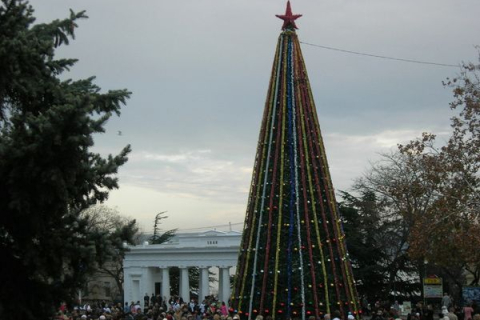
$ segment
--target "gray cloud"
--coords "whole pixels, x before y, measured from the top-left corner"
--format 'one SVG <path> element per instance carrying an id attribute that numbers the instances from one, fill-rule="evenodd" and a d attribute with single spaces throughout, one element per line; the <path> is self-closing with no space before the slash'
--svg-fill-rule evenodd
<path id="1" fill-rule="evenodd" d="M 126 0 L 32 0 L 39 22 L 67 17 L 69 7 L 77 11 L 86 9 L 90 19 L 80 22 L 76 40 L 69 46 L 60 48 L 58 55 L 80 59 L 79 63 L 68 76 L 76 79 L 96 75 L 98 84 L 105 89 L 129 88 L 134 94 L 120 117 L 111 119 L 107 127 L 107 133 L 96 137 L 96 150 L 103 153 L 116 153 L 129 142 L 133 148 L 130 160 L 120 171 L 121 190 L 113 192 L 109 204 L 118 206 L 123 213 L 143 218 L 146 226 L 151 219 L 149 211 L 169 210 L 172 222 L 189 221 L 193 224 L 214 223 L 220 218 L 242 221 L 256 146 L 276 43 L 282 22 L 273 16 L 284 11 L 286 2 L 272 0 L 256 1 L 185 0 L 181 1 L 147 0 L 138 1 Z M 346 189 L 377 154 L 426 131 L 444 132 L 448 129 L 450 90 L 443 88 L 440 81 L 457 73 L 457 69 L 398 62 L 336 52 L 302 45 L 336 189 Z M 292 1 L 293 12 L 305 15 L 298 21 L 300 41 L 345 49 L 395 57 L 455 64 L 465 61 L 476 61 L 478 40 L 480 2 L 473 0 L 405 0 L 331 1 Z"/>

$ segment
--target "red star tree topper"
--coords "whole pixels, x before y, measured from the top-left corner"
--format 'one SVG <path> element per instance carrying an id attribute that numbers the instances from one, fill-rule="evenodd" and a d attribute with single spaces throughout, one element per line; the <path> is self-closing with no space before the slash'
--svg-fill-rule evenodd
<path id="1" fill-rule="evenodd" d="M 298 29 L 294 21 L 303 15 L 295 14 L 297 15 L 293 15 L 291 10 L 290 1 L 287 1 L 287 5 L 285 14 L 283 15 L 277 15 L 275 16 L 283 20 L 284 20 L 283 27 L 282 25 L 282 30 L 284 30 L 290 27 L 292 27 L 296 29 Z"/>

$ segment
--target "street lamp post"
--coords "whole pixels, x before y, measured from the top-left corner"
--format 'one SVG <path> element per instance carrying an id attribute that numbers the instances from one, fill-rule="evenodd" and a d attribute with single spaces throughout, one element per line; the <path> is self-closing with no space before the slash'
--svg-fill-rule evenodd
<path id="1" fill-rule="evenodd" d="M 424 269 L 423 272 L 424 272 L 422 285 L 423 299 L 423 305 L 426 306 L 426 302 L 425 285 L 425 280 L 427 277 L 427 268 L 428 260 L 426 259 L 424 259 L 423 264 Z"/>

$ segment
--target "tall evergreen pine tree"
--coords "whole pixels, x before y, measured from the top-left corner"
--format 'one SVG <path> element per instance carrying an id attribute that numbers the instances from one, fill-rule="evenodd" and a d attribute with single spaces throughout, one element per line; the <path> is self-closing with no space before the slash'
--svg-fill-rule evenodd
<path id="1" fill-rule="evenodd" d="M 76 81 L 59 79 L 59 75 L 74 65 L 75 59 L 55 59 L 55 51 L 58 46 L 69 43 L 79 19 L 86 18 L 84 12 L 76 13 L 72 12 L 69 18 L 45 24 L 34 24 L 33 10 L 25 0 L 0 0 L 0 255 L 3 259 L 0 268 L 0 319 L 50 319 L 57 306 L 63 301 L 71 301 L 79 288 L 84 285 L 85 276 L 97 263 L 101 263 L 109 243 L 105 233 L 88 230 L 88 220 L 81 218 L 80 212 L 94 203 L 105 200 L 109 190 L 117 187 L 116 173 L 119 167 L 126 162 L 129 146 L 123 149 L 119 155 L 105 158 L 88 150 L 93 144 L 93 134 L 104 132 L 104 125 L 112 114 L 118 114 L 130 93 L 124 89 L 101 93 L 99 87 L 92 83 L 93 78 Z"/>
<path id="2" fill-rule="evenodd" d="M 258 314 L 269 315 L 275 318 L 308 318 L 339 310 L 343 319 L 347 319 L 347 312 L 358 313 L 357 295 L 340 219 L 314 103 L 305 66 L 296 32 L 295 20 L 302 15 L 293 15 L 288 1 L 285 15 L 278 15 L 284 22 L 278 41 L 258 144 L 237 269 L 237 274 L 232 294 L 232 307 L 245 319 L 250 319 Z"/>

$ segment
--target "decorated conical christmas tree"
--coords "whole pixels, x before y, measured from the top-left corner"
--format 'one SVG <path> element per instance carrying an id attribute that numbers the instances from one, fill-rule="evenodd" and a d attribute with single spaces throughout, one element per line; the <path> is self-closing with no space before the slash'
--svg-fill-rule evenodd
<path id="1" fill-rule="evenodd" d="M 346 319 L 349 312 L 353 315 L 358 315 L 357 294 L 331 179 L 315 106 L 299 41 L 297 37 L 295 20 L 302 15 L 293 15 L 288 1 L 286 14 L 276 16 L 285 20 L 278 41 L 258 144 L 235 281 L 231 299 L 231 308 L 235 310 L 245 319 L 255 319 L 256 315 L 271 316 L 275 319 L 319 317 L 326 313 L 332 313 L 338 310 L 342 319 Z"/>

